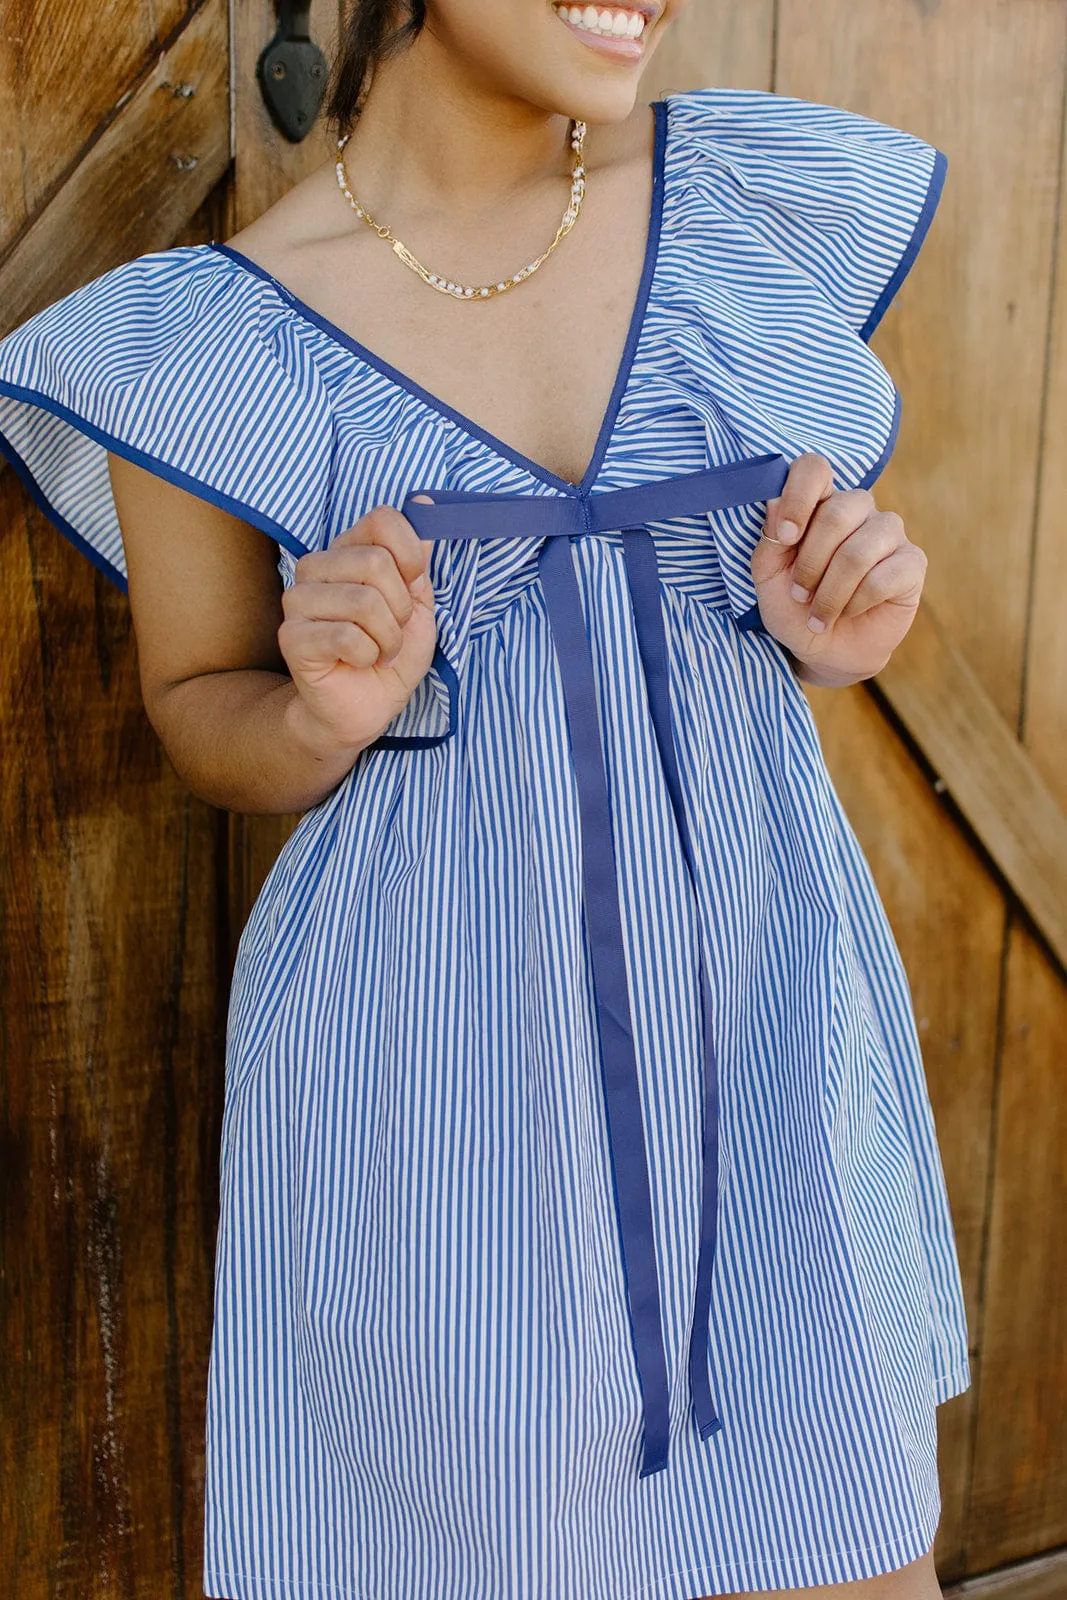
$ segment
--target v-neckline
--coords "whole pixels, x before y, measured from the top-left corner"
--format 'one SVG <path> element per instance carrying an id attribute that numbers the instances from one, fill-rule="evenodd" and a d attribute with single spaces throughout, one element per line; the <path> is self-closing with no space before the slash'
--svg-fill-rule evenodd
<path id="1" fill-rule="evenodd" d="M 654 132 L 652 196 L 642 271 L 621 358 L 590 461 L 580 482 L 575 483 L 541 465 L 441 399 L 310 306 L 259 264 L 230 245 L 212 240 L 208 247 L 227 257 L 240 268 L 267 281 L 300 316 L 436 412 L 452 421 L 462 432 L 482 441 L 497 455 L 516 464 L 535 477 L 566 494 L 576 496 L 589 492 L 598 477 L 615 428 L 645 323 L 647 306 L 658 260 L 662 229 L 668 122 L 668 101 L 653 101 Z"/>

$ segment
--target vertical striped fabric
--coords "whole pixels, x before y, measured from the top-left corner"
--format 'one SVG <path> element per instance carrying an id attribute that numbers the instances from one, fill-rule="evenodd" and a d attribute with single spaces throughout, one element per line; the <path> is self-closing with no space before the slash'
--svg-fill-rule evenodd
<path id="1" fill-rule="evenodd" d="M 749 566 L 764 507 L 750 505 L 648 525 L 658 556 L 679 774 L 697 872 L 689 878 L 654 737 L 617 532 L 571 544 L 591 648 L 611 807 L 653 1207 L 672 1413 L 669 1467 L 639 1478 L 641 1412 L 619 1243 L 583 905 L 578 801 L 560 675 L 532 540 L 440 540 L 430 552 L 441 649 L 457 675 L 456 733 L 440 743 L 364 751 L 343 785 L 305 816 L 272 870 L 242 937 L 231 998 L 207 1447 L 206 1594 L 257 1600 L 666 1600 L 864 1579 L 913 1561 L 931 1546 L 940 1514 L 935 1406 L 969 1386 L 967 1329 L 953 1229 L 906 977 L 867 864 L 828 778 L 810 709 L 781 646 L 759 626 Z M 660 192 L 633 329 L 584 490 L 616 490 L 767 454 L 825 453 L 840 489 L 874 482 L 898 436 L 899 393 L 866 342 L 914 259 L 938 202 L 945 158 L 918 138 L 839 109 L 751 91 L 708 89 L 661 105 Z M 233 251 L 197 245 L 139 258 L 79 290 L 0 341 L 0 444 L 59 526 L 121 583 L 123 552 L 105 467 L 109 447 L 242 516 L 278 540 L 283 571 L 375 506 L 433 486 L 465 494 L 560 495 L 574 490 L 420 389 Z M 703 1091 L 697 975 L 701 953 L 710 977 L 721 1098 L 718 1231 L 708 1353 L 722 1429 L 701 1442 L 690 1414 L 686 1367 L 699 1236 Z M 448 686 L 432 671 L 387 733 L 431 739 L 447 726 Z"/>

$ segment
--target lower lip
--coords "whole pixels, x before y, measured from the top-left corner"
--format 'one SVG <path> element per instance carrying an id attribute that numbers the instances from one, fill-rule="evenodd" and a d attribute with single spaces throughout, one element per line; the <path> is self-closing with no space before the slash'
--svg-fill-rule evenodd
<path id="1" fill-rule="evenodd" d="M 630 63 L 639 62 L 644 56 L 644 35 L 639 39 L 614 38 L 589 32 L 575 26 L 557 11 L 555 13 L 559 21 L 578 39 L 589 48 L 609 58 Z"/>

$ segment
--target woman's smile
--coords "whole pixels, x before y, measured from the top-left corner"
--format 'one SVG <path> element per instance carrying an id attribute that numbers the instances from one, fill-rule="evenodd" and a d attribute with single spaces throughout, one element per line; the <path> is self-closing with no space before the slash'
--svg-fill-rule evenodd
<path id="1" fill-rule="evenodd" d="M 638 62 L 643 58 L 646 24 L 654 14 L 644 8 L 569 4 L 564 3 L 553 6 L 558 18 L 586 45 L 600 53 L 629 62 Z"/>

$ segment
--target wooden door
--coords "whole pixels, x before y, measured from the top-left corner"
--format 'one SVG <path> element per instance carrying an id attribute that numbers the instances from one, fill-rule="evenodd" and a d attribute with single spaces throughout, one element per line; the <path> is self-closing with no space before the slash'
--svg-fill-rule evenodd
<path id="1" fill-rule="evenodd" d="M 927 601 L 893 664 L 870 686 L 810 693 L 837 785 L 867 849 L 912 981 L 965 1276 L 975 1382 L 938 1411 L 944 1512 L 935 1552 L 945 1584 L 1067 1546 L 1067 1269 L 1056 1223 L 1067 1197 L 1067 632 L 1059 623 L 1066 583 L 1067 254 L 1063 132 L 1067 69 L 1067 0 L 864 0 L 696 0 L 649 76 L 648 95 L 710 82 L 755 87 L 846 106 L 929 137 L 950 156 L 945 200 L 918 265 L 873 341 L 905 396 L 900 445 L 876 492 L 931 554 Z M 0 471 L 0 559 L 6 622 L 0 634 L 0 1110 L 3 1217 L 0 1583 L 20 1600 L 200 1595 L 204 1392 L 209 1344 L 226 993 L 236 933 L 290 821 L 228 818 L 187 795 L 142 713 L 126 602 L 42 518 L 8 471 Z M 267 0 L 134 0 L 48 6 L 0 0 L 0 330 L 121 260 L 175 243 L 228 237 L 327 153 L 322 130 L 290 147 L 271 128 L 254 87 L 254 60 L 274 28 Z M 1024 1572 L 1013 1592 L 1040 1600 L 1067 1587 L 1053 1557 Z M 338 8 L 318 0 L 312 31 L 329 48 Z"/>

